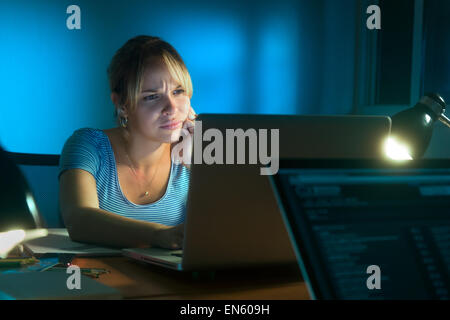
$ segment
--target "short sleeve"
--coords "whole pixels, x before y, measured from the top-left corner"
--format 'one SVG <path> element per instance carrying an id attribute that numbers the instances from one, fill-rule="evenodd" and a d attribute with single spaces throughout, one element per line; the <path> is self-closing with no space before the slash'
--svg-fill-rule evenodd
<path id="1" fill-rule="evenodd" d="M 58 179 L 63 172 L 68 169 L 72 169 L 76 168 L 85 170 L 91 173 L 95 177 L 96 177 L 100 164 L 100 158 L 98 144 L 98 136 L 94 129 L 84 128 L 75 131 L 64 144 L 60 158 L 59 165 Z"/>

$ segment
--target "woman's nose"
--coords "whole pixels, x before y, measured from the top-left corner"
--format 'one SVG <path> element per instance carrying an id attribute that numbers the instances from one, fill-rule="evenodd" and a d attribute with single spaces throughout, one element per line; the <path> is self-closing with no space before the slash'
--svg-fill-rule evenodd
<path id="1" fill-rule="evenodd" d="M 175 112 L 177 108 L 176 103 L 173 99 L 169 97 L 166 102 L 164 107 L 163 112 L 164 114 L 169 115 L 175 113 Z"/>

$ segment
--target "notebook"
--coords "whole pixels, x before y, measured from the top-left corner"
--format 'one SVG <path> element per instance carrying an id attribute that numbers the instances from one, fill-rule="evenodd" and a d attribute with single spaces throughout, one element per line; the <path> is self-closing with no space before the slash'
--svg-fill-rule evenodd
<path id="1" fill-rule="evenodd" d="M 237 164 L 236 160 L 234 164 L 199 164 L 195 163 L 191 166 L 189 191 L 186 213 L 183 252 L 156 248 L 124 250 L 124 255 L 144 262 L 182 271 L 213 270 L 236 268 L 266 267 L 295 264 L 296 259 L 267 175 L 261 175 L 261 164 Z M 391 122 L 389 117 L 373 116 L 316 116 L 225 114 L 200 114 L 196 121 L 196 133 L 205 134 L 211 129 L 225 137 L 230 129 L 254 130 L 260 133 L 266 132 L 270 138 L 272 129 L 279 129 L 279 158 L 288 157 L 304 158 L 319 157 L 323 158 L 336 157 L 343 158 L 356 156 L 364 158 L 382 157 L 382 143 L 389 134 Z M 196 148 L 200 145 L 202 151 L 209 144 L 203 139 L 199 141 L 194 135 L 193 161 L 196 156 Z M 244 149 L 248 156 L 251 142 Z M 223 151 L 223 158 L 227 157 L 226 145 Z"/>

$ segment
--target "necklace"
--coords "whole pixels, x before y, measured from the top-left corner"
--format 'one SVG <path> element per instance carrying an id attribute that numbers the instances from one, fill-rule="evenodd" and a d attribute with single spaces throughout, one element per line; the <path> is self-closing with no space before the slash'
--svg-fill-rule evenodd
<path id="1" fill-rule="evenodd" d="M 125 153 L 128 160 L 131 166 L 129 166 L 133 173 L 140 186 L 141 191 L 143 189 L 141 184 L 136 173 L 133 163 L 130 158 L 127 151 L 126 152 L 126 147 L 125 149 Z M 164 154 L 164 151 L 163 153 L 158 161 L 157 167 L 150 181 L 149 188 L 150 188 L 153 181 L 157 173 L 160 166 L 159 165 Z M 146 190 L 144 190 L 144 194 L 140 196 L 143 197 L 149 196 L 149 192 Z"/>

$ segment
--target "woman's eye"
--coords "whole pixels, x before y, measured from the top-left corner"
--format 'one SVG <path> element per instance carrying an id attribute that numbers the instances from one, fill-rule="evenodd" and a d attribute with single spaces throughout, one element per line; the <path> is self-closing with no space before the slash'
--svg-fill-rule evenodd
<path id="1" fill-rule="evenodd" d="M 156 95 L 152 95 L 144 97 L 145 102 L 146 101 L 153 100 L 158 96 Z"/>
<path id="2" fill-rule="evenodd" d="M 147 96 L 143 98 L 146 101 L 154 100 L 159 97 L 158 96 L 157 94 L 154 94 Z M 183 89 L 177 89 L 179 90 L 175 90 L 174 93 L 176 95 L 182 94 L 185 90 Z"/>

